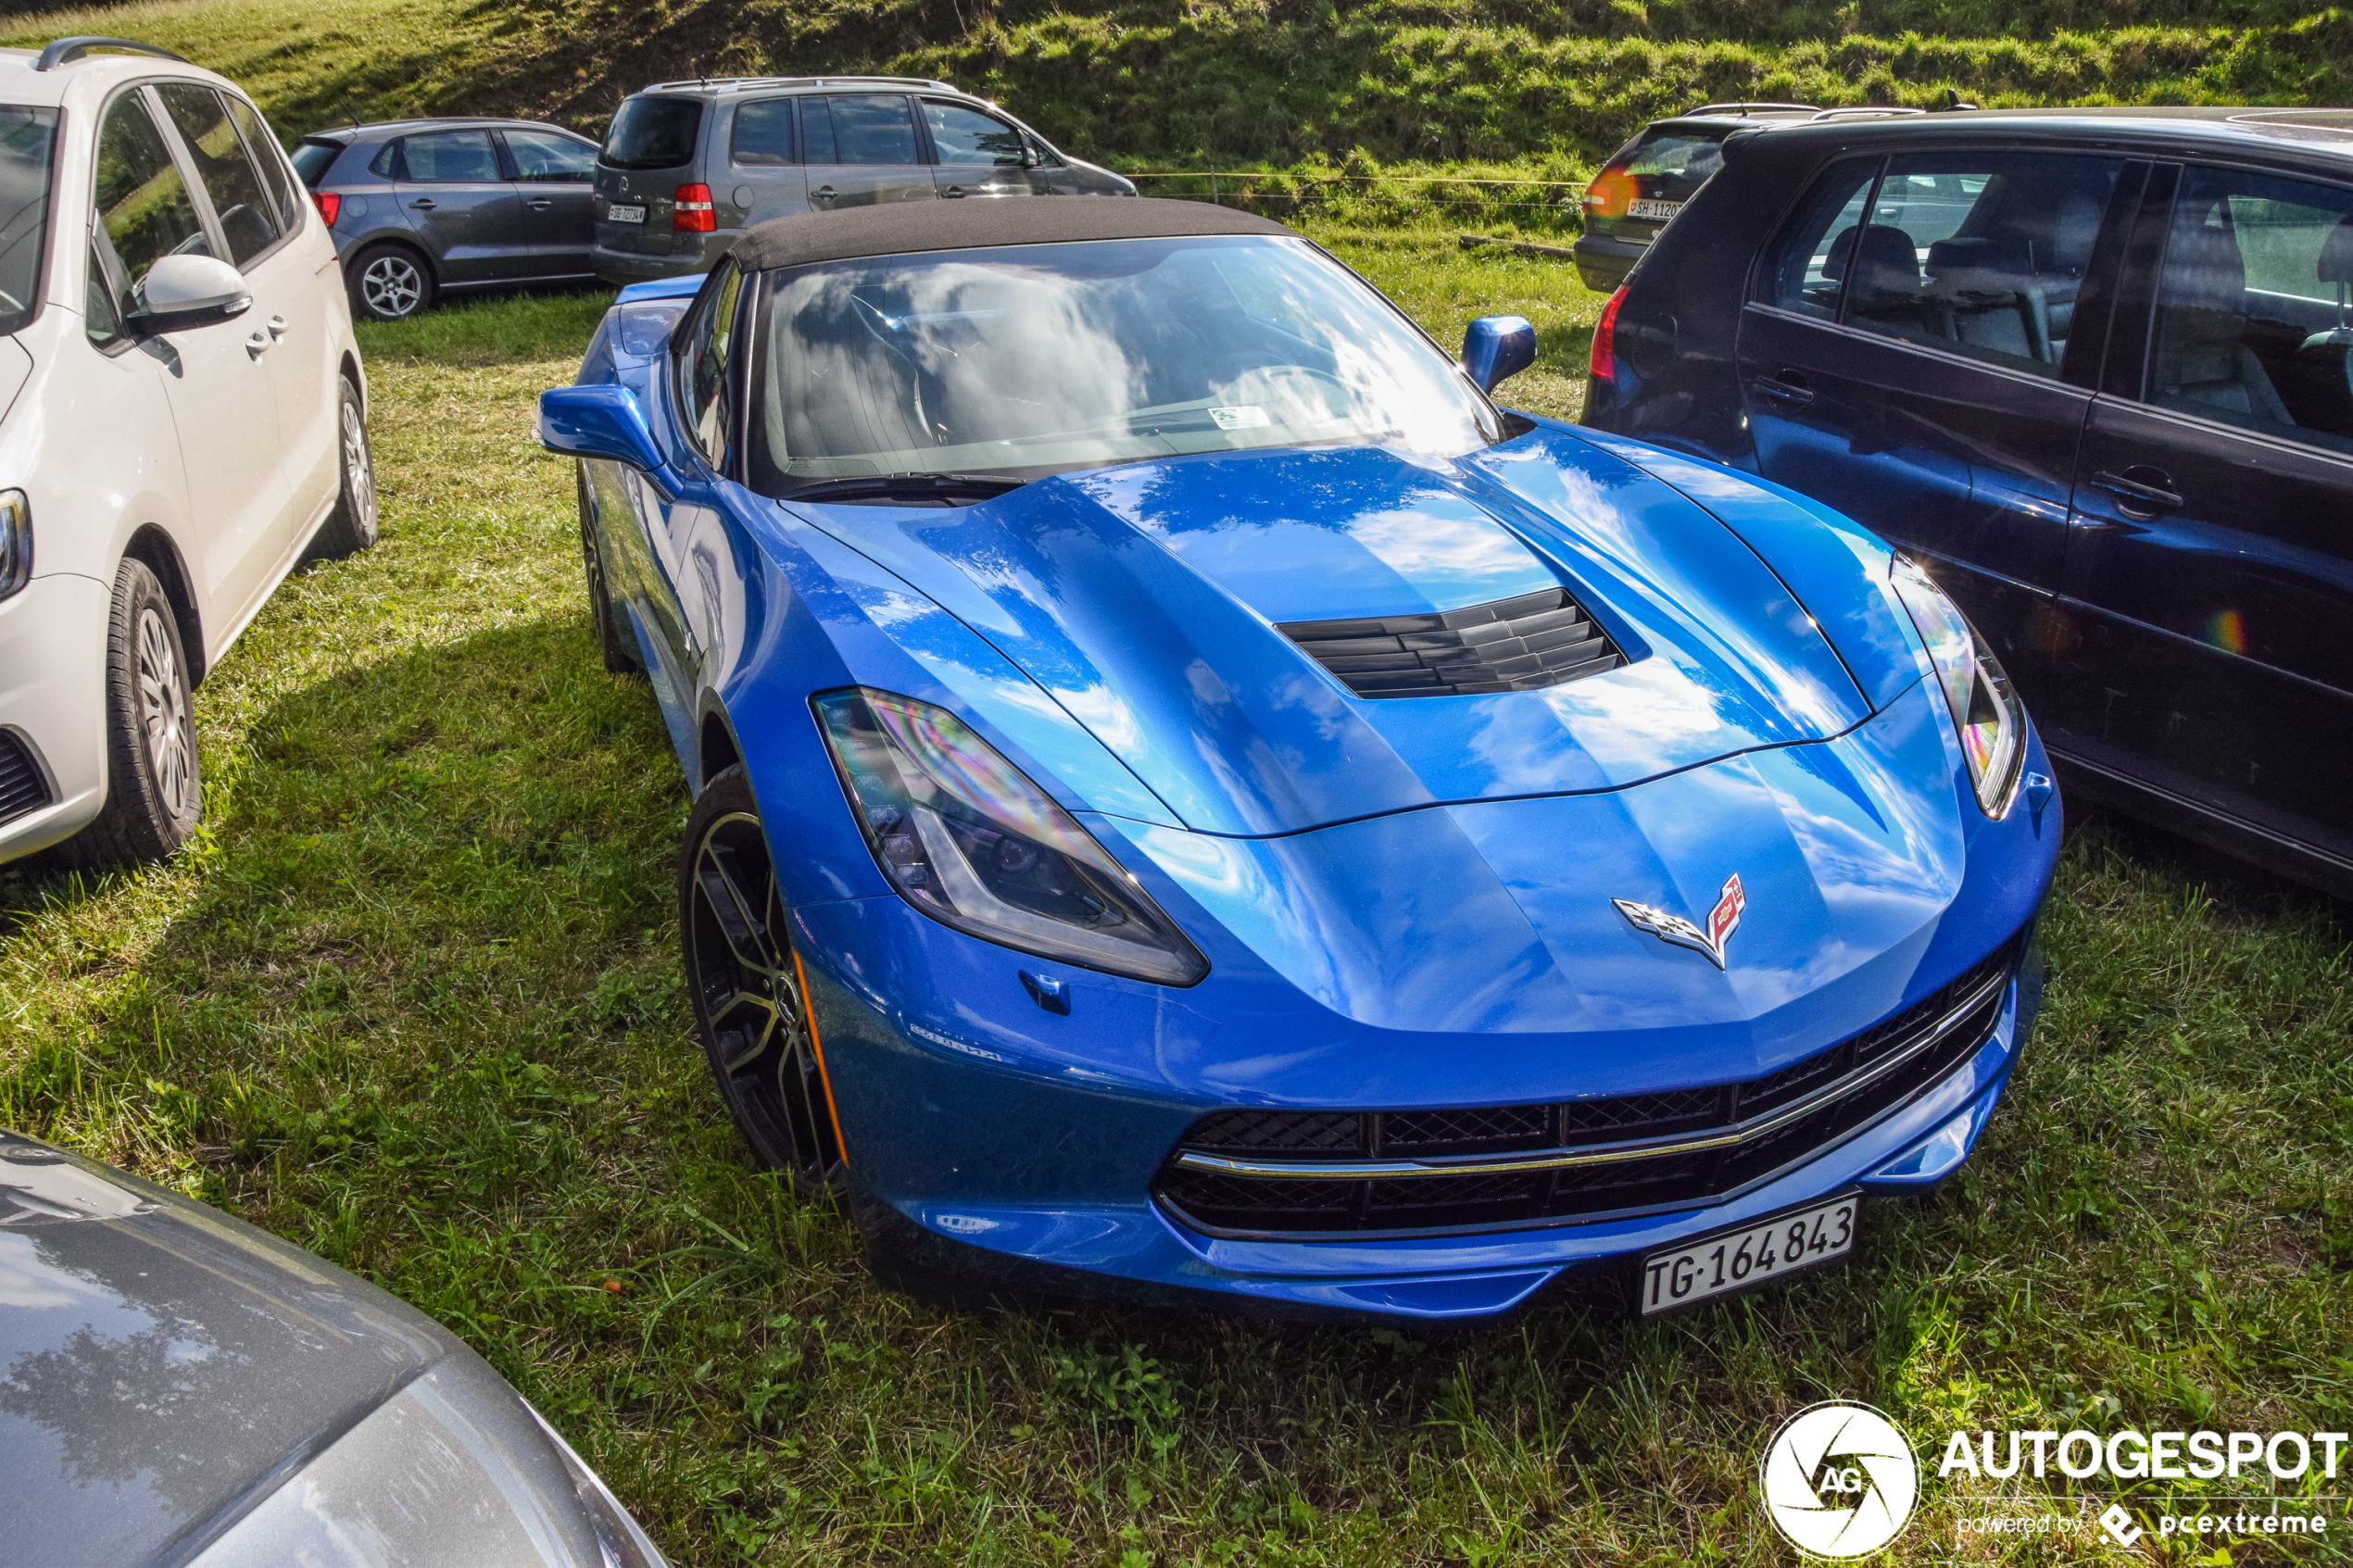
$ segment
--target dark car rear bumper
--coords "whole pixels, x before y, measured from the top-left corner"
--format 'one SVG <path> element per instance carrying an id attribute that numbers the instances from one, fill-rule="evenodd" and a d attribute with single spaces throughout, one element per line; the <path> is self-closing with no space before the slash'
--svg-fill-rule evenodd
<path id="1" fill-rule="evenodd" d="M 1598 292 L 1612 292 L 1623 283 L 1629 271 L 1648 248 L 1647 242 L 1626 241 L 1587 232 L 1573 246 L 1574 264 L 1584 286 Z"/>

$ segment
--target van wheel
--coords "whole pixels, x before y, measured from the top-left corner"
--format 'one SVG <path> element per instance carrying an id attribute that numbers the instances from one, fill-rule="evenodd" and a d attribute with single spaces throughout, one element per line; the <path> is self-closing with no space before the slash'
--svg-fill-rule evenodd
<path id="1" fill-rule="evenodd" d="M 373 546 L 379 536 L 378 497 L 363 409 L 358 390 L 347 378 L 339 377 L 338 441 L 340 493 L 336 508 L 318 531 L 308 553 L 315 559 L 340 559 Z"/>
<path id="2" fill-rule="evenodd" d="M 369 247 L 353 259 L 347 273 L 353 310 L 377 322 L 407 320 L 430 306 L 436 289 L 430 269 L 415 252 L 396 244 L 384 244 Z"/>
<path id="3" fill-rule="evenodd" d="M 202 812 L 202 781 L 186 658 L 175 610 L 150 569 L 138 559 L 126 559 L 119 571 L 110 614 L 107 670 L 107 800 L 97 818 L 65 847 L 69 859 L 94 869 L 163 859 L 180 849 L 193 832 Z"/>

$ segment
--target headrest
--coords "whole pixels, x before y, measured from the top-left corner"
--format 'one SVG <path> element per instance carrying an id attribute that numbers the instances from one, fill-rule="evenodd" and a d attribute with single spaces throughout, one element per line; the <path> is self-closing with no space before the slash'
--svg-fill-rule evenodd
<path id="1" fill-rule="evenodd" d="M 2203 309 L 2242 316 L 2245 311 L 2246 274 L 2243 256 L 2233 235 L 2228 230 L 2200 226 L 2176 228 L 2166 259 L 2160 298 L 2172 308 Z"/>
<path id="2" fill-rule="evenodd" d="M 2088 195 L 2079 193 L 2064 199 L 2055 218 L 2049 256 L 2042 270 L 2080 275 L 2088 267 L 2104 215 L 2103 204 Z"/>
<path id="3" fill-rule="evenodd" d="M 2318 261 L 2318 279 L 2321 282 L 2341 284 L 2353 283 L 2353 215 L 2339 220 L 2324 241 Z"/>
<path id="4" fill-rule="evenodd" d="M 1926 265 L 1928 274 L 1941 282 L 1958 283 L 1965 273 L 1971 286 L 2014 289 L 2023 287 L 2032 277 L 2033 246 L 2022 236 L 2001 235 L 1940 240 L 1930 246 Z"/>
<path id="5" fill-rule="evenodd" d="M 1857 284 L 1866 291 L 1917 290 L 1921 273 L 1917 248 L 1909 232 L 1889 225 L 1872 225 L 1860 231 Z M 1826 279 L 1843 280 L 1857 247 L 1857 230 L 1850 227 L 1835 237 L 1823 267 Z"/>

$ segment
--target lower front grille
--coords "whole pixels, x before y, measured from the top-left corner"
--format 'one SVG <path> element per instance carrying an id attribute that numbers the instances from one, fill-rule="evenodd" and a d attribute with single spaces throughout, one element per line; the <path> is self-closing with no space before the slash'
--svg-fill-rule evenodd
<path id="1" fill-rule="evenodd" d="M 53 803 L 47 784 L 25 744 L 14 734 L 0 730 L 0 823 L 6 823 Z"/>
<path id="2" fill-rule="evenodd" d="M 2014 940 L 1927 998 L 1850 1039 L 1757 1080 L 1664 1093 L 1497 1108 L 1377 1112 L 1231 1110 L 1204 1117 L 1189 1131 L 1155 1184 L 1156 1196 L 1183 1223 L 1213 1235 L 1300 1238 L 1500 1228 L 1719 1201 L 1827 1150 L 1944 1079 L 1980 1050 L 1998 1021 L 2021 946 Z"/>

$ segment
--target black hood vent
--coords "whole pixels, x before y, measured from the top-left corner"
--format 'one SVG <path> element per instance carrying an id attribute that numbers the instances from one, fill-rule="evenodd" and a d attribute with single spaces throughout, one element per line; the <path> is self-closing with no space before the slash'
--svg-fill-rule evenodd
<path id="1" fill-rule="evenodd" d="M 1540 689 L 1616 668 L 1627 662 L 1621 651 L 1565 589 L 1554 588 L 1492 603 L 1445 612 L 1369 619 L 1283 623 L 1277 627 L 1362 698 L 1486 694 Z"/>

